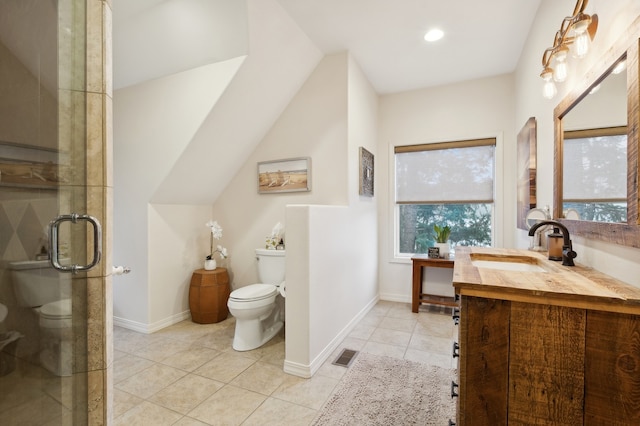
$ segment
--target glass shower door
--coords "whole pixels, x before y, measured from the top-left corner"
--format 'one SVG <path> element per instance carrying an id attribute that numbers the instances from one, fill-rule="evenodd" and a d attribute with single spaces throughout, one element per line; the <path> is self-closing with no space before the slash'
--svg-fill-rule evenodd
<path id="1" fill-rule="evenodd" d="M 0 319 L 0 425 L 53 425 L 90 424 L 88 405 L 89 382 L 87 317 L 88 273 L 59 272 L 51 267 L 48 226 L 57 216 L 86 212 L 88 202 L 87 173 L 86 5 L 85 0 L 0 0 Z M 57 245 L 62 265 L 85 264 L 91 261 L 92 227 L 84 224 L 66 222 L 60 225 Z"/>

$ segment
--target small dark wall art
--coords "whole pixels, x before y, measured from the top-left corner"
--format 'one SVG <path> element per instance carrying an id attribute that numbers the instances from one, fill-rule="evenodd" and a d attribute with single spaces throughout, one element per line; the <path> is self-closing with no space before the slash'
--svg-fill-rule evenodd
<path id="1" fill-rule="evenodd" d="M 373 197 L 374 193 L 374 155 L 363 147 L 359 147 L 359 154 L 360 163 L 359 168 L 359 194 L 365 196 Z"/>

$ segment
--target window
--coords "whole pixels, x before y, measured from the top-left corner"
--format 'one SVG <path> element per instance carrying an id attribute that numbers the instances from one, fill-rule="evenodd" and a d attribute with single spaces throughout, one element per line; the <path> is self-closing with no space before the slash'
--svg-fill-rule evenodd
<path id="1" fill-rule="evenodd" d="M 441 226 L 447 225 L 451 227 L 450 243 L 452 247 L 459 245 L 492 246 L 492 238 L 494 199 L 495 151 L 496 139 L 492 138 L 475 140 L 395 147 L 395 190 L 397 230 L 396 237 L 397 254 L 401 256 L 416 253 L 426 253 L 428 248 L 434 245 L 433 226 L 437 224 Z"/>
<path id="2" fill-rule="evenodd" d="M 627 131 L 626 127 L 604 128 L 565 132 L 564 141 L 563 170 L 568 171 L 563 174 L 563 212 L 573 208 L 582 220 L 619 223 L 627 222 Z"/>

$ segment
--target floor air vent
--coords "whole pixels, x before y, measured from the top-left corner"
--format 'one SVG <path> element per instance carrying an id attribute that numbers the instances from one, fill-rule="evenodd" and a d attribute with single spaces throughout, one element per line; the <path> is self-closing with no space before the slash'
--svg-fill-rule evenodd
<path id="1" fill-rule="evenodd" d="M 345 367 L 349 367 L 352 362 L 355 358 L 358 352 L 353 350 L 348 349 L 344 349 L 338 357 L 332 364 Z"/>

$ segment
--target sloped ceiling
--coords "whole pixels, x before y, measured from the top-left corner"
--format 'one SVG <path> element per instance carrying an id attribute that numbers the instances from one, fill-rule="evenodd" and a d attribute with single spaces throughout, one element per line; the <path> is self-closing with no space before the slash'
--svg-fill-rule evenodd
<path id="1" fill-rule="evenodd" d="M 149 110 L 156 110 L 159 102 L 171 103 L 171 98 L 156 94 L 151 98 L 146 90 L 135 91 L 153 82 L 143 82 L 114 91 L 114 166 L 116 174 L 134 176 L 143 162 L 148 162 L 150 153 L 154 158 L 153 173 L 145 173 L 145 188 L 135 195 L 137 200 L 161 204 L 180 204 L 203 205 L 212 204 L 258 144 L 322 58 L 322 54 L 275 0 L 248 0 L 246 4 L 245 23 L 236 27 L 240 39 L 247 30 L 247 54 L 218 100 L 204 117 L 194 133 L 177 135 L 159 147 L 157 138 L 151 152 L 135 151 L 128 145 L 118 149 L 120 144 L 147 143 L 154 139 L 151 135 L 167 135 L 176 127 L 170 118 L 155 120 L 145 113 L 145 107 L 138 107 L 139 113 L 133 122 L 127 122 L 134 139 L 120 131 L 129 116 L 117 121 L 122 115 L 118 108 L 131 108 L 131 93 L 135 92 L 155 103 Z M 165 2 L 147 0 L 152 9 L 183 0 L 172 0 Z M 158 82 L 167 71 L 150 69 L 145 78 L 151 78 L 152 72 Z M 141 78 L 142 74 L 124 73 L 134 80 Z M 149 44 L 157 43 L 151 35 L 146 35 Z M 131 155 L 118 163 L 124 151 Z M 118 45 L 114 43 L 114 63 L 117 56 Z M 121 186 L 121 190 L 132 191 L 133 187 L 125 188 Z M 114 35 L 120 26 L 114 24 Z M 119 93 L 126 94 L 127 103 Z M 208 96 L 208 91 L 203 91 L 202 96 Z M 199 57 L 196 61 L 209 61 Z M 230 30 L 226 37 L 233 37 Z M 153 87 L 161 88 L 160 84 Z M 226 0 L 241 3 L 236 0 Z"/>
<path id="2" fill-rule="evenodd" d="M 456 0 L 277 0 L 302 29 L 325 54 L 348 50 L 361 68 L 378 93 L 385 94 L 453 83 L 514 72 L 541 0 L 492 0 L 486 1 Z M 423 38 L 427 30 L 436 27 L 444 31 L 444 38 L 434 43 L 427 43 Z M 567 14 L 571 13 L 573 5 L 568 4 Z"/>
<path id="3" fill-rule="evenodd" d="M 247 6 L 245 1 L 231 0 L 113 0 L 113 56 L 114 88 L 118 89 L 161 77 L 248 54 Z"/>
<path id="4" fill-rule="evenodd" d="M 184 135 L 188 140 L 180 141 L 181 153 L 163 161 L 167 165 L 161 179 L 151 183 L 157 186 L 147 201 L 168 204 L 212 204 L 245 161 L 325 54 L 348 49 L 379 93 L 399 91 L 510 72 L 514 70 L 540 0 L 494 0 L 490 2 L 444 2 L 440 0 L 396 0 L 390 3 L 385 0 L 246 0 L 113 0 L 114 68 L 114 88 L 119 89 L 206 65 L 246 55 L 245 59 L 226 89 L 193 135 Z M 441 26 L 447 33 L 442 44 L 428 45 L 422 39 L 424 31 L 432 25 Z M 147 123 L 161 133 L 166 123 Z M 169 155 L 167 151 L 157 151 L 154 155 Z"/>
<path id="5" fill-rule="evenodd" d="M 212 204 L 258 144 L 322 58 L 321 53 L 274 0 L 249 0 L 248 6 L 249 54 L 222 96 L 171 171 L 160 185 L 152 198 L 152 202 L 178 204 Z"/>
<path id="6" fill-rule="evenodd" d="M 379 93 L 390 93 L 440 85 L 513 72 L 541 1 L 537 0 L 446 1 L 432 0 L 276 0 L 285 11 L 324 54 L 349 51 Z M 169 72 L 175 72 L 208 63 L 211 59 L 222 60 L 241 55 L 247 40 L 234 31 L 246 26 L 243 16 L 244 0 L 114 0 L 114 71 L 115 87 L 122 87 Z M 432 27 L 440 27 L 445 33 L 444 39 L 431 44 L 424 41 L 423 34 Z M 566 1 L 569 15 L 575 2 Z"/>

